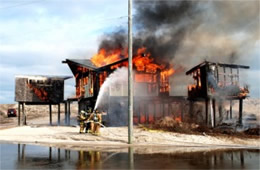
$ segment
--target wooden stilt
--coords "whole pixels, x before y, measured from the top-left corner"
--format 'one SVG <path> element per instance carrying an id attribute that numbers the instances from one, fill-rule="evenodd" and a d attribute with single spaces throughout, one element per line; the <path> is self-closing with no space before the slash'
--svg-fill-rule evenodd
<path id="1" fill-rule="evenodd" d="M 70 111 L 71 113 L 70 106 L 70 101 L 68 101 L 68 125 L 70 125 Z"/>
<path id="2" fill-rule="evenodd" d="M 26 120 L 25 107 L 25 103 L 23 101 L 22 105 L 22 109 L 23 117 L 23 125 L 26 125 Z"/>
<path id="3" fill-rule="evenodd" d="M 223 103 L 221 100 L 218 104 L 219 120 L 219 122 L 220 124 L 223 120 Z"/>
<path id="4" fill-rule="evenodd" d="M 231 99 L 230 101 L 230 119 L 232 119 L 232 107 L 233 103 Z"/>
<path id="5" fill-rule="evenodd" d="M 216 102 L 213 98 L 212 102 L 213 110 L 213 127 L 217 126 L 216 125 Z"/>
<path id="6" fill-rule="evenodd" d="M 205 102 L 205 122 L 207 126 L 208 124 L 208 99 L 206 99 Z"/>
<path id="7" fill-rule="evenodd" d="M 214 127 L 214 122 L 213 109 L 213 102 L 211 98 L 209 101 L 210 108 L 211 122 L 211 127 Z"/>
<path id="8" fill-rule="evenodd" d="M 242 119 L 243 105 L 243 99 L 239 99 L 239 124 L 242 125 Z"/>
<path id="9" fill-rule="evenodd" d="M 58 104 L 58 127 L 60 124 L 60 104 Z"/>
<path id="10" fill-rule="evenodd" d="M 20 106 L 21 105 L 19 101 L 18 104 L 18 126 L 20 126 L 21 120 Z"/>
<path id="11" fill-rule="evenodd" d="M 68 121 L 66 120 L 68 119 L 67 116 L 68 116 L 67 109 L 67 101 L 64 102 L 64 106 L 65 118 L 65 122 L 66 126 Z"/>
<path id="12" fill-rule="evenodd" d="M 49 124 L 52 125 L 52 106 L 53 105 L 49 104 Z"/>

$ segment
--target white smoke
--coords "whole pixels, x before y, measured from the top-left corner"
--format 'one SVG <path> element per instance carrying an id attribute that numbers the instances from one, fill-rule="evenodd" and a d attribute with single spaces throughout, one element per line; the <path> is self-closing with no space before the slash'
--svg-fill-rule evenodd
<path id="1" fill-rule="evenodd" d="M 118 68 L 106 78 L 105 82 L 102 85 L 100 89 L 94 109 L 96 109 L 98 108 L 100 104 L 105 102 L 104 99 L 106 98 L 105 96 L 111 95 L 109 94 L 110 88 L 118 86 L 119 84 L 125 86 L 127 89 L 128 81 L 128 71 L 126 67 L 120 67 L 122 68 Z"/>

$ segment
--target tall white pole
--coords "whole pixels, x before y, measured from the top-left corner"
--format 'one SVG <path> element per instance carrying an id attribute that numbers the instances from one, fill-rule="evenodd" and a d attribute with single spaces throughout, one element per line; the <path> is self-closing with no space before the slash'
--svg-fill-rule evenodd
<path id="1" fill-rule="evenodd" d="M 133 140 L 132 137 L 133 139 L 133 83 L 132 66 L 132 0 L 128 0 L 128 144 L 132 144 Z"/>

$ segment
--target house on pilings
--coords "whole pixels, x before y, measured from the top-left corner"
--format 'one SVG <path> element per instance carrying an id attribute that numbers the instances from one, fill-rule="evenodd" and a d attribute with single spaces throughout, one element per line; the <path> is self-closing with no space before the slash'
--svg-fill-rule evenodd
<path id="1" fill-rule="evenodd" d="M 134 124 L 143 123 L 151 123 L 165 116 L 172 116 L 180 119 L 183 118 L 183 103 L 187 99 L 183 96 L 170 96 L 169 89 L 170 91 L 170 83 L 169 81 L 170 77 L 164 76 L 161 70 L 157 69 L 151 73 L 144 70 L 141 71 L 133 65 L 134 73 Z M 96 67 L 89 59 L 67 59 L 62 62 L 68 64 L 75 78 L 76 94 L 74 100 L 79 102 L 79 110 L 87 110 L 88 107 L 94 108 L 99 91 L 106 78 L 118 67 L 123 67 L 128 65 L 128 57 L 118 61 L 101 67 Z M 128 102 L 127 93 L 128 95 L 127 87 L 123 84 L 109 89 L 109 94 L 106 99 L 107 105 L 99 108 L 108 114 L 104 116 L 107 125 L 114 126 L 127 125 L 127 110 Z"/>
<path id="2" fill-rule="evenodd" d="M 242 126 L 243 101 L 248 95 L 249 92 L 248 87 L 241 87 L 240 78 L 240 72 L 245 69 L 249 69 L 249 66 L 231 64 L 217 63 L 205 61 L 186 72 L 186 75 L 192 76 L 194 83 L 189 85 L 188 86 L 188 99 L 190 103 L 190 114 L 191 118 L 195 116 L 193 110 L 193 106 L 195 102 L 201 101 L 205 101 L 205 125 L 210 123 L 213 128 L 219 123 L 221 123 L 224 118 L 228 118 L 232 119 L 233 115 L 232 110 L 233 101 L 239 101 L 239 108 L 238 123 Z M 230 106 L 229 110 L 225 114 L 223 111 L 223 103 L 229 100 Z M 217 118 L 216 111 L 216 106 L 218 106 L 218 121 Z"/>

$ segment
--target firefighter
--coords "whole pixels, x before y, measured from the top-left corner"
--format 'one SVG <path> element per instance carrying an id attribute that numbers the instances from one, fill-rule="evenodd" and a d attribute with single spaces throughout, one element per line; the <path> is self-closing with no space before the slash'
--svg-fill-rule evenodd
<path id="1" fill-rule="evenodd" d="M 80 126 L 80 132 L 78 133 L 83 133 L 85 128 L 85 123 L 83 122 L 87 120 L 86 114 L 84 113 L 87 113 L 83 110 L 81 110 L 79 117 L 78 115 L 78 119 Z"/>
<path id="2" fill-rule="evenodd" d="M 88 120 L 90 122 L 92 134 L 96 135 L 100 135 L 100 126 L 102 125 L 101 121 L 102 123 L 102 114 L 96 109 L 90 116 Z"/>
<path id="3" fill-rule="evenodd" d="M 84 124 L 85 128 L 85 133 L 92 133 L 91 130 L 91 121 L 90 123 L 89 118 L 92 113 L 92 109 L 93 108 L 89 107 L 86 114 L 86 119 Z"/>

